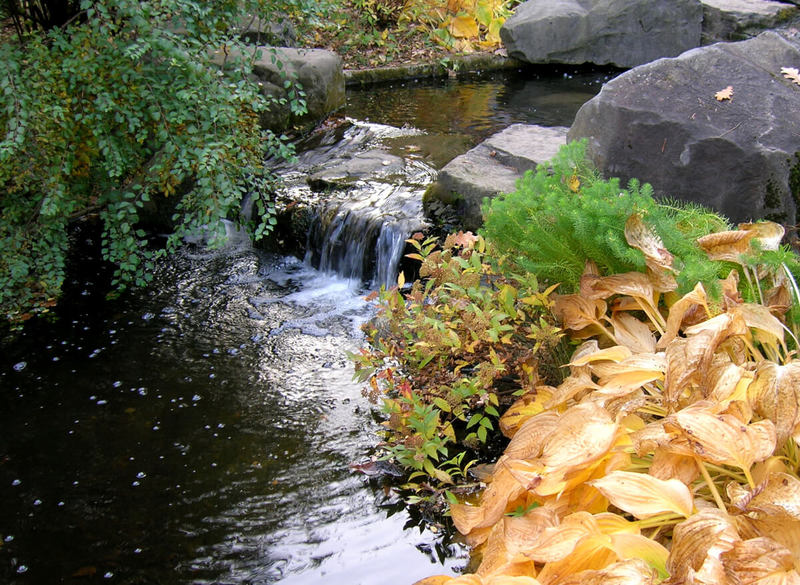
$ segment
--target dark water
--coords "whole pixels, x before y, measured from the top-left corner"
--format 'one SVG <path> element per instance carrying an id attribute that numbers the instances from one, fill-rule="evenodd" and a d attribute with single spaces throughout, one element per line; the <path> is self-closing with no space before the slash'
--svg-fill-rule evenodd
<path id="1" fill-rule="evenodd" d="M 466 562 L 464 549 L 450 547 L 444 566 L 433 553 L 440 535 L 405 528 L 408 513 L 387 514 L 395 500 L 347 467 L 367 455 L 379 428 L 357 386 L 345 354 L 362 343 L 358 326 L 371 315 L 362 283 L 309 269 L 300 260 L 265 254 L 241 246 L 219 252 L 187 251 L 160 267 L 153 288 L 107 302 L 91 283 L 94 275 L 78 274 L 56 322 L 38 321 L 0 351 L 0 583 L 12 585 L 67 583 L 167 584 L 171 583 L 408 584 L 431 574 L 457 572 Z M 398 125 L 410 124 L 446 140 L 468 142 L 515 121 L 568 124 L 578 104 L 599 89 L 598 77 L 564 78 L 562 73 L 541 83 L 504 77 L 481 82 L 420 84 L 351 94 L 347 114 Z"/>

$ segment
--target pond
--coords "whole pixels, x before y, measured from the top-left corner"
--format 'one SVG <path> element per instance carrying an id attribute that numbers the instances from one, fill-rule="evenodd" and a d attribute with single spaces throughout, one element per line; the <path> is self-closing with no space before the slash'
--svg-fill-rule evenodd
<path id="1" fill-rule="evenodd" d="M 95 234 L 83 227 L 76 234 L 83 256 L 72 274 L 65 299 L 52 320 L 33 323 L 0 353 L 0 582 L 10 584 L 94 583 L 157 584 L 176 583 L 409 584 L 429 574 L 455 573 L 468 562 L 463 547 L 445 544 L 440 533 L 418 527 L 392 494 L 350 470 L 349 464 L 363 460 L 379 439 L 374 407 L 362 395 L 346 356 L 363 342 L 359 327 L 373 312 L 363 299 L 372 278 L 352 279 L 315 269 L 297 258 L 257 251 L 240 241 L 219 252 L 190 247 L 159 267 L 152 288 L 105 301 L 106 279 L 93 256 Z M 605 73 L 556 71 L 550 74 L 498 75 L 464 81 L 410 82 L 349 93 L 348 117 L 421 130 L 415 155 L 433 169 L 487 135 L 515 122 L 568 125 L 579 105 L 600 89 Z"/>

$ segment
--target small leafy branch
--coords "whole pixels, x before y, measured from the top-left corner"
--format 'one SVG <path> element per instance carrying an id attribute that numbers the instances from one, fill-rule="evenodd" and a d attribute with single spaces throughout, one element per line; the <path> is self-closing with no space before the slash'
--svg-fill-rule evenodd
<path id="1" fill-rule="evenodd" d="M 423 490 L 450 484 L 463 475 L 495 432 L 499 413 L 512 401 L 515 394 L 524 393 L 538 383 L 536 360 L 552 351 L 561 337 L 558 329 L 546 318 L 551 304 L 547 291 L 539 293 L 537 281 L 499 273 L 483 238 L 465 232 L 449 236 L 440 249 L 433 238 L 424 239 L 420 233 L 409 241 L 417 251 L 409 256 L 421 262 L 420 277 L 405 293 L 397 287 L 374 294 L 381 312 L 366 329 L 369 346 L 353 356 L 358 379 L 369 383 L 371 400 L 381 400 L 386 417 L 387 436 L 383 446 L 386 458 L 391 458 L 411 472 L 412 489 Z"/>

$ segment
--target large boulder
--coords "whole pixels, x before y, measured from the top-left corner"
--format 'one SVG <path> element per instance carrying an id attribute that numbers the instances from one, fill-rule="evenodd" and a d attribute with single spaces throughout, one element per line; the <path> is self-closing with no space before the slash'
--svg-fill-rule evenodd
<path id="1" fill-rule="evenodd" d="M 774 28 L 788 21 L 798 15 L 798 8 L 784 2 L 765 0 L 701 0 L 703 5 L 703 23 L 702 40 L 703 44 L 707 44 L 720 41 L 734 41 L 749 38 L 767 29 Z"/>
<path id="2" fill-rule="evenodd" d="M 587 137 L 589 155 L 604 175 L 624 179 L 637 178 L 652 184 L 658 195 L 697 202 L 720 211 L 736 222 L 764 217 L 790 224 L 797 223 L 797 203 L 800 192 L 800 86 L 781 75 L 781 68 L 800 65 L 800 41 L 794 34 L 769 31 L 746 41 L 716 44 L 689 51 L 676 58 L 659 60 L 633 69 L 608 82 L 597 96 L 585 104 L 579 111 L 567 137 L 571 140 Z M 729 86 L 733 89 L 731 98 L 720 101 L 715 95 Z"/>
<path id="3" fill-rule="evenodd" d="M 453 208 L 460 220 L 460 225 L 466 229 L 477 230 L 483 222 L 481 207 L 484 199 L 513 191 L 519 178 L 528 170 L 535 169 L 537 165 L 551 159 L 566 141 L 567 128 L 561 127 L 546 127 L 534 125 L 515 124 L 490 137 L 466 153 L 455 158 L 440 170 L 437 180 L 426 193 L 425 204 L 428 211 L 436 204 L 443 204 Z"/>
<path id="4" fill-rule="evenodd" d="M 632 67 L 663 57 L 672 57 L 700 45 L 703 11 L 700 0 L 529 0 L 516 8 L 516 13 L 505 22 L 499 34 L 510 56 L 532 63 L 552 63 L 613 65 L 624 68 Z"/>
<path id="5" fill-rule="evenodd" d="M 283 101 L 262 115 L 261 124 L 273 130 L 283 130 L 292 125 L 307 125 L 316 123 L 343 106 L 345 102 L 345 82 L 342 60 L 335 52 L 319 49 L 307 49 L 260 47 L 256 49 L 260 55 L 253 64 L 253 71 L 262 86 L 262 91 L 267 95 Z M 294 115 L 289 106 L 291 97 L 285 85 L 286 80 L 299 83 L 305 95 L 307 113 L 301 116 Z"/>

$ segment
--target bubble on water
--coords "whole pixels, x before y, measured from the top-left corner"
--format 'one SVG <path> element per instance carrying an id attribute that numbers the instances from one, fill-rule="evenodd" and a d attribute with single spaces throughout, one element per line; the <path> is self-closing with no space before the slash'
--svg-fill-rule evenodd
<path id="1" fill-rule="evenodd" d="M 57 504 L 58 507 L 63 507 L 65 504 L 65 502 L 63 501 L 59 501 Z"/>
<path id="2" fill-rule="evenodd" d="M 139 387 L 138 390 L 138 394 L 142 396 L 146 396 L 147 395 L 147 391 L 146 388 L 142 387 Z"/>
<path id="3" fill-rule="evenodd" d="M 148 321 L 154 318 L 155 316 L 154 314 L 150 312 L 147 312 L 142 315 L 142 319 L 146 321 Z"/>
<path id="4" fill-rule="evenodd" d="M 122 384 L 123 383 L 119 380 L 117 380 L 113 382 L 112 386 L 115 388 L 119 388 Z"/>
<path id="5" fill-rule="evenodd" d="M 18 372 L 22 371 L 23 370 L 27 367 L 27 362 L 25 361 L 21 361 L 15 364 L 14 363 L 13 369 Z"/>
<path id="6" fill-rule="evenodd" d="M 140 482 L 138 481 L 133 481 L 132 484 L 133 487 L 138 487 L 140 484 Z"/>
<path id="7" fill-rule="evenodd" d="M 196 394 L 194 396 L 193 394 L 192 401 L 195 402 L 196 402 L 202 399 L 202 398 L 200 395 Z"/>
<path id="8" fill-rule="evenodd" d="M 161 429 L 160 428 L 158 425 L 154 425 L 152 428 L 153 431 L 157 431 Z"/>
<path id="9" fill-rule="evenodd" d="M 34 506 L 38 506 L 42 504 L 42 500 L 37 498 L 37 499 L 34 500 L 33 504 Z"/>
<path id="10" fill-rule="evenodd" d="M 18 566 L 16 571 L 18 574 L 22 574 L 27 572 L 28 570 L 28 566 L 23 564 Z"/>
<path id="11" fill-rule="evenodd" d="M 142 479 L 146 477 L 146 473 L 144 472 L 140 472 L 135 476 L 139 479 Z"/>
<path id="12" fill-rule="evenodd" d="M 9 543 L 13 541 L 15 537 L 12 535 L 8 535 L 4 538 L 4 542 Z"/>
<path id="13" fill-rule="evenodd" d="M 107 404 L 107 400 L 101 399 L 102 400 L 98 400 L 96 404 L 99 405 L 103 405 Z"/>
<path id="14" fill-rule="evenodd" d="M 114 576 L 113 572 L 109 571 L 105 573 L 103 577 L 106 579 L 110 579 Z"/>
<path id="15" fill-rule="evenodd" d="M 22 483 L 20 479 L 14 479 L 11 484 L 13 486 L 18 486 Z"/>
<path id="16" fill-rule="evenodd" d="M 140 554 L 142 553 L 142 549 L 137 547 L 138 548 L 135 548 L 133 552 L 136 554 Z"/>
<path id="17" fill-rule="evenodd" d="M 89 399 L 92 401 L 96 401 L 97 400 L 97 396 L 95 395 L 91 395 Z"/>

